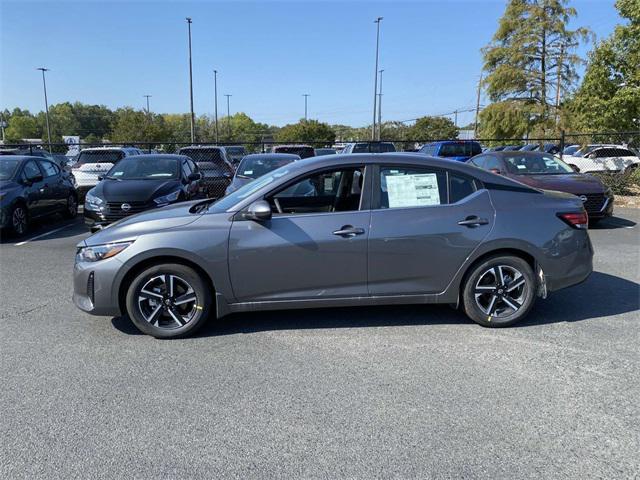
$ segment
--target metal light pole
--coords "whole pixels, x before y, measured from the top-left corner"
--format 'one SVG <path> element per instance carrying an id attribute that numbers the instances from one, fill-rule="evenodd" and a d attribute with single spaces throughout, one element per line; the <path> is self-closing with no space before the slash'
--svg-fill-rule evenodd
<path id="1" fill-rule="evenodd" d="M 382 125 L 382 112 L 381 114 L 382 105 L 381 107 L 382 101 L 382 87 L 383 85 L 382 80 L 384 69 L 380 69 L 382 70 L 379 70 L 380 78 L 380 84 L 378 98 L 378 134 L 377 139 L 381 141 Z"/>
<path id="2" fill-rule="evenodd" d="M 307 111 L 308 113 L 307 106 L 307 100 L 310 95 L 308 94 L 303 94 L 302 96 L 304 97 L 305 101 L 305 111 L 304 118 L 306 122 L 308 119 Z"/>
<path id="3" fill-rule="evenodd" d="M 144 95 L 142 96 L 146 98 L 147 115 L 148 114 L 150 113 L 150 109 L 149 98 L 153 95 Z"/>
<path id="4" fill-rule="evenodd" d="M 373 121 L 371 135 L 373 141 L 376 137 L 376 104 L 378 92 L 377 89 L 378 67 L 379 53 L 379 41 L 380 27 L 380 23 L 383 17 L 377 17 L 377 19 L 373 22 L 377 24 L 376 45 L 375 70 L 374 68 L 374 92 L 373 115 Z"/>
<path id="5" fill-rule="evenodd" d="M 190 116 L 191 138 L 192 145 L 195 141 L 195 121 L 193 101 L 192 66 L 192 53 L 191 30 L 192 19 L 186 16 L 186 20 L 188 25 L 188 40 L 189 62 L 189 74 L 190 96 Z"/>
<path id="6" fill-rule="evenodd" d="M 229 140 L 231 140 L 231 132 L 230 113 L 230 100 L 231 94 L 227 94 L 223 95 L 227 98 L 227 120 L 228 132 Z"/>
<path id="7" fill-rule="evenodd" d="M 474 134 L 474 138 L 478 139 L 477 138 L 478 134 L 478 123 L 479 119 L 480 101 L 481 94 L 482 78 L 482 72 L 481 72 L 477 90 L 476 108 L 475 111 Z"/>
<path id="8" fill-rule="evenodd" d="M 220 142 L 219 141 L 218 117 L 218 108 L 217 85 L 217 70 L 214 70 L 214 107 L 215 129 L 215 135 L 216 143 Z"/>
<path id="9" fill-rule="evenodd" d="M 45 72 L 50 70 L 44 67 L 40 67 L 36 69 L 42 72 L 43 85 L 46 115 L 46 122 L 48 141 L 49 152 L 51 153 L 51 136 L 50 127 L 49 114 L 47 94 L 45 75 Z"/>

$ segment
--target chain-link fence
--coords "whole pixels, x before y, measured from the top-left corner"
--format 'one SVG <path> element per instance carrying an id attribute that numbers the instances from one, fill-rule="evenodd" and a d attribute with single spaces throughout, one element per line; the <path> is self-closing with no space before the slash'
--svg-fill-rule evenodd
<path id="1" fill-rule="evenodd" d="M 131 142 L 94 145 L 86 144 L 56 144 L 39 146 L 31 144 L 7 145 L 0 147 L 0 154 L 24 154 L 50 157 L 74 174 L 81 195 L 91 188 L 121 159 L 131 155 L 159 153 L 179 153 L 190 157 L 203 175 L 203 184 L 206 195 L 212 198 L 223 196 L 242 158 L 250 153 L 284 153 L 295 154 L 303 158 L 318 155 L 347 153 L 420 152 L 432 155 L 454 158 L 458 160 L 471 157 L 481 152 L 494 151 L 535 151 L 556 155 L 578 172 L 596 175 L 617 194 L 628 195 L 640 195 L 640 173 L 639 169 L 640 131 L 635 132 L 563 134 L 557 137 L 535 138 L 499 138 L 468 140 L 439 139 L 364 141 L 329 144 L 323 141 L 279 143 L 272 141 L 254 142 L 238 144 L 207 144 L 193 145 L 189 143 L 165 142 Z"/>

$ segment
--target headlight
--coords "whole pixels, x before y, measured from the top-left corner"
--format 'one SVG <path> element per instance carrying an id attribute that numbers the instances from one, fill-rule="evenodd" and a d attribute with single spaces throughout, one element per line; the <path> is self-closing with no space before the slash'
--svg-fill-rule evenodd
<path id="1" fill-rule="evenodd" d="M 113 243 L 95 246 L 86 247 L 82 247 L 77 250 L 76 261 L 81 262 L 93 262 L 113 257 L 131 245 L 134 242 L 125 242 Z"/>
<path id="2" fill-rule="evenodd" d="M 154 199 L 154 202 L 158 205 L 164 205 L 168 204 L 177 200 L 179 196 L 181 191 L 177 189 L 177 191 L 171 193 Z"/>
<path id="3" fill-rule="evenodd" d="M 100 206 L 104 203 L 104 200 L 92 194 L 93 189 L 87 192 L 85 199 L 85 208 L 88 210 L 96 211 L 100 210 Z"/>

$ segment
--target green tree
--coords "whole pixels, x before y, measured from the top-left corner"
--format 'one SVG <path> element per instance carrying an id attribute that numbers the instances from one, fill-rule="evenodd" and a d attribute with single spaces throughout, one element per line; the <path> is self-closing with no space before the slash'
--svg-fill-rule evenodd
<path id="1" fill-rule="evenodd" d="M 569 113 L 566 122 L 570 128 L 582 131 L 627 131 L 640 129 L 640 3 L 636 0 L 617 0 L 616 6 L 622 17 L 628 20 L 627 24 L 617 26 L 611 37 L 602 42 L 591 52 L 583 81 L 575 96 L 569 104 Z"/>
<path id="2" fill-rule="evenodd" d="M 275 137 L 278 142 L 298 142 L 313 143 L 319 145 L 331 144 L 335 142 L 336 134 L 328 124 L 313 120 L 307 120 L 301 119 L 297 124 L 290 124 L 283 127 L 278 131 Z"/>
<path id="3" fill-rule="evenodd" d="M 119 109 L 115 112 L 116 116 L 112 138 L 113 142 L 160 142 L 165 141 L 170 136 L 163 116 L 134 109 L 129 107 Z"/>
<path id="4" fill-rule="evenodd" d="M 497 102 L 489 105 L 480 112 L 479 119 L 479 137 L 485 139 L 510 139 L 527 137 L 531 127 L 532 114 L 529 105 L 516 101 L 506 101 L 504 102 Z"/>
<path id="5" fill-rule="evenodd" d="M 7 144 L 14 143 L 21 143 L 24 139 L 41 138 L 43 131 L 42 127 L 36 118 L 27 111 L 22 111 L 16 109 L 9 118 L 7 127 L 5 130 L 5 141 Z"/>
<path id="6" fill-rule="evenodd" d="M 554 108 L 558 85 L 560 85 L 560 94 L 571 91 L 577 80 L 576 68 L 582 61 L 575 51 L 578 42 L 590 39 L 590 33 L 587 28 L 581 27 L 574 30 L 566 29 L 570 20 L 577 15 L 576 10 L 568 5 L 568 0 L 509 0 L 504 14 L 490 44 L 483 49 L 485 75 L 483 83 L 492 102 L 510 102 L 504 105 L 513 105 L 517 102 L 530 111 L 529 119 L 535 117 L 534 125 L 543 135 L 547 129 L 554 127 Z M 508 113 L 506 109 L 499 108 L 493 114 L 500 112 Z"/>
<path id="7" fill-rule="evenodd" d="M 271 136 L 271 130 L 268 125 L 256 122 L 244 112 L 239 112 L 229 117 L 221 117 L 218 121 L 218 137 L 220 142 L 231 143 L 235 142 L 240 143 L 259 143 L 266 137 Z M 211 141 L 215 141 L 215 122 L 211 121 L 208 136 Z"/>
<path id="8" fill-rule="evenodd" d="M 435 140 L 454 139 L 458 137 L 459 130 L 452 120 L 445 117 L 425 116 L 416 120 L 415 124 L 408 129 L 408 139 L 418 141 Z"/>

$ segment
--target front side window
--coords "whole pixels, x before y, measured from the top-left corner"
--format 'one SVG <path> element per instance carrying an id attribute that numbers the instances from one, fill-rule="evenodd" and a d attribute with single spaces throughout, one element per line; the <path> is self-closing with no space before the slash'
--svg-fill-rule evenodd
<path id="1" fill-rule="evenodd" d="M 32 179 L 42 174 L 40 170 L 34 161 L 28 161 L 25 165 L 23 171 L 23 176 L 27 179 Z"/>
<path id="2" fill-rule="evenodd" d="M 310 174 L 300 179 L 293 184 L 267 198 L 274 212 L 278 214 L 297 214 L 354 211 L 359 209 L 364 175 L 363 167 L 350 167 Z"/>
<path id="3" fill-rule="evenodd" d="M 446 172 L 417 167 L 380 167 L 380 208 L 400 208 L 432 206 L 447 204 L 447 179 Z"/>

